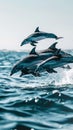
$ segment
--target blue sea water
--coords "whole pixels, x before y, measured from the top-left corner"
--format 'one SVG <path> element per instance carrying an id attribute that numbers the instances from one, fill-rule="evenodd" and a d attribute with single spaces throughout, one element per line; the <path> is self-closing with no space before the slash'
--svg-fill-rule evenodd
<path id="1" fill-rule="evenodd" d="M 68 70 L 60 68 L 57 69 L 58 73 L 54 74 L 49 74 L 45 72 L 43 73 L 41 77 L 33 77 L 32 75 L 22 76 L 24 77 L 19 77 L 20 72 L 12 76 L 10 76 L 10 73 L 12 68 L 14 64 L 22 58 L 29 54 L 24 52 L 10 51 L 3 50 L 1 51 L 0 52 L 0 130 L 70 130 L 68 129 L 73 130 L 73 69 Z M 73 50 L 66 50 L 71 54 L 73 54 Z M 73 68 L 73 64 L 71 64 L 72 69 Z"/>

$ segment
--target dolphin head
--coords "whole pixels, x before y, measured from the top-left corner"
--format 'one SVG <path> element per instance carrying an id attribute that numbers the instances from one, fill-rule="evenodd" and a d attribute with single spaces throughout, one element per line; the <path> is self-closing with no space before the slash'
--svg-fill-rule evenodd
<path id="1" fill-rule="evenodd" d="M 20 46 L 22 46 L 30 42 L 29 41 L 28 39 L 24 39 L 21 44 Z"/>
<path id="2" fill-rule="evenodd" d="M 10 75 L 11 76 L 15 73 L 19 71 L 20 70 L 18 66 L 16 64 L 12 69 Z"/>
<path id="3" fill-rule="evenodd" d="M 13 67 L 11 71 L 10 75 L 11 77 L 14 73 L 18 73 L 17 72 L 22 70 L 23 68 L 22 63 L 20 62 L 18 63 L 16 63 Z"/>

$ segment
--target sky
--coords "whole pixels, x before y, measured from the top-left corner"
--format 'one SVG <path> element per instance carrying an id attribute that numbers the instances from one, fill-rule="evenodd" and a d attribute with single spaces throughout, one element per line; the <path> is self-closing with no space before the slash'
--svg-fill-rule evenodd
<path id="1" fill-rule="evenodd" d="M 73 0 L 0 0 L 0 49 L 15 50 L 28 50 L 32 48 L 32 47 L 29 43 L 29 45 L 20 46 L 21 42 L 29 35 L 33 33 L 38 25 L 40 30 L 45 32 L 52 33 L 56 34 L 57 36 L 61 36 L 65 38 L 58 40 L 58 44 L 57 46 L 58 48 L 67 49 L 73 49 Z M 41 40 L 37 45 L 37 49 L 41 50 L 42 49 L 49 47 L 52 43 L 56 41 L 57 40 L 44 39 L 46 40 Z"/>

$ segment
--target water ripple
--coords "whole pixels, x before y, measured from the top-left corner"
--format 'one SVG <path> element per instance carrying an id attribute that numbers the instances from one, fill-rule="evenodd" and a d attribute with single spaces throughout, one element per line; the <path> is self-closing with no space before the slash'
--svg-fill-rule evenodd
<path id="1" fill-rule="evenodd" d="M 43 76 L 41 77 L 34 77 L 31 75 L 29 75 L 21 77 L 18 76 L 19 73 L 11 77 L 10 76 L 10 72 L 14 63 L 27 55 L 28 54 L 23 52 L 9 51 L 1 51 L 0 54 L 1 54 L 0 61 L 0 129 L 3 130 L 58 130 L 69 130 L 67 129 L 73 130 L 73 77 L 73 69 L 72 69 L 69 71 L 68 71 L 61 69 L 59 70 L 58 68 L 58 73 L 53 75 L 45 73 L 41 75 Z M 73 51 L 70 52 L 73 54 Z"/>

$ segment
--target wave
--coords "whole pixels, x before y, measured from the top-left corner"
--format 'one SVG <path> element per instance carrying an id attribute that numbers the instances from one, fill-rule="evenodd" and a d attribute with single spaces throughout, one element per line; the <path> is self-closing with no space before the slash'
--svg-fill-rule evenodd
<path id="1" fill-rule="evenodd" d="M 47 72 L 40 74 L 43 76 L 39 77 L 34 77 L 31 75 L 29 75 L 21 77 L 18 76 L 20 72 L 11 77 L 10 74 L 12 67 L 15 63 L 17 61 L 21 58 L 27 55 L 28 53 L 21 52 L 7 51 L 1 51 L 0 66 L 0 129 L 3 130 L 50 130 L 66 130 L 64 129 L 68 130 L 70 127 L 70 130 L 73 130 L 73 69 L 67 70 L 60 68 L 57 69 L 58 73 L 56 74 L 51 74 L 45 73 Z M 73 51 L 71 52 L 72 54 L 73 52 Z"/>

